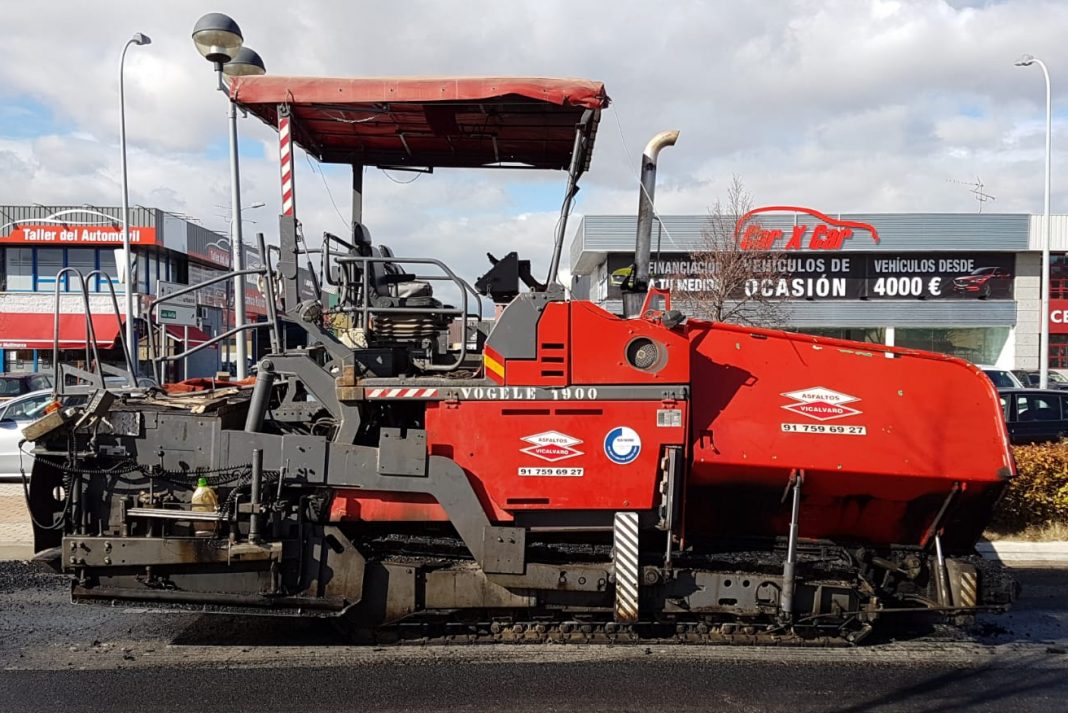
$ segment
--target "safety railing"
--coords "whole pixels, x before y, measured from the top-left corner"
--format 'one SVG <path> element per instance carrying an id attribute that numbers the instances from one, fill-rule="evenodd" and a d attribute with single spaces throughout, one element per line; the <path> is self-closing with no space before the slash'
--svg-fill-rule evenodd
<path id="1" fill-rule="evenodd" d="M 351 295 L 350 285 L 352 272 L 359 271 L 359 299 L 340 304 L 338 311 L 358 315 L 358 327 L 366 331 L 373 315 L 403 314 L 416 315 L 435 315 L 460 317 L 464 324 L 464 337 L 461 341 L 459 353 L 455 361 L 445 364 L 425 364 L 423 370 L 444 372 L 458 369 L 465 363 L 467 354 L 467 341 L 466 334 L 468 317 L 476 316 L 468 311 L 468 294 L 474 293 L 481 309 L 481 299 L 468 284 L 441 261 L 433 258 L 410 258 L 347 255 L 335 257 L 335 262 L 342 267 L 343 292 Z M 442 275 L 404 275 L 406 279 L 417 281 L 450 281 L 458 288 L 461 299 L 461 307 L 391 306 L 375 306 L 371 300 L 371 278 L 369 266 L 373 264 L 414 265 L 433 265 L 442 271 Z M 359 268 L 354 270 L 345 268 Z"/>
<path id="2" fill-rule="evenodd" d="M 61 289 L 66 275 L 72 274 L 76 276 L 80 287 L 86 327 L 86 364 L 90 369 L 80 372 L 101 389 L 106 385 L 103 365 L 99 357 L 99 350 L 92 315 L 88 283 L 90 278 L 102 279 L 107 284 L 116 321 L 120 326 L 118 337 L 126 367 L 129 387 L 136 388 L 138 383 L 131 350 L 125 339 L 125 331 L 122 327 L 122 314 L 119 308 L 112 278 L 101 270 L 94 270 L 84 275 L 77 268 L 65 267 L 58 271 L 55 278 L 53 320 L 53 395 L 57 397 L 66 393 L 66 374 L 59 361 L 61 300 Z"/>
<path id="3" fill-rule="evenodd" d="M 426 365 L 427 371 L 450 371 L 459 368 L 466 360 L 470 326 L 470 319 L 481 320 L 483 305 L 482 297 L 472 285 L 455 274 L 440 260 L 419 258 L 400 258 L 393 256 L 356 256 L 356 245 L 330 233 L 324 233 L 321 248 L 309 248 L 301 235 L 296 251 L 297 256 L 305 257 L 317 290 L 323 284 L 338 288 L 340 306 L 336 311 L 361 315 L 357 327 L 367 331 L 370 314 L 392 311 L 413 314 L 437 314 L 461 316 L 463 325 L 463 335 L 460 354 L 455 361 L 444 365 Z M 460 290 L 463 309 L 416 307 L 376 307 L 371 305 L 367 279 L 368 271 L 366 263 L 415 264 L 432 264 L 438 266 L 444 274 L 432 275 L 411 275 L 412 280 L 452 282 Z M 320 255 L 318 280 L 312 268 L 312 255 Z M 361 263 L 359 271 L 362 276 L 357 284 L 351 275 L 358 271 L 351 268 Z M 468 294 L 478 310 L 472 313 L 468 308 Z M 333 275 L 332 262 L 340 268 L 337 279 Z M 340 250 L 332 250 L 332 244 L 339 246 Z"/>
<path id="4" fill-rule="evenodd" d="M 343 269 L 340 273 L 341 279 L 334 279 L 330 262 L 331 258 L 344 258 L 353 257 L 356 249 L 353 244 L 330 233 L 324 233 L 322 248 L 298 250 L 299 253 L 313 254 L 317 253 L 321 255 L 320 274 L 320 282 L 339 288 L 343 296 L 347 296 L 351 302 L 354 297 L 349 290 L 354 287 L 347 278 L 349 273 Z M 445 268 L 447 275 L 424 275 L 414 276 L 414 279 L 431 281 L 451 281 L 458 284 L 464 290 L 473 297 L 477 308 L 477 313 L 467 313 L 467 317 L 481 317 L 483 307 L 482 296 L 469 283 Z M 404 264 L 418 262 L 419 259 L 398 258 L 391 256 L 365 259 Z M 331 242 L 339 245 L 345 250 L 336 252 L 330 249 Z M 443 267 L 442 263 L 433 261 Z"/>
<path id="5" fill-rule="evenodd" d="M 262 232 L 257 236 L 263 262 L 261 267 L 227 272 L 201 282 L 158 297 L 149 304 L 148 313 L 148 338 L 151 357 L 153 377 L 162 384 L 162 366 L 167 362 L 185 359 L 208 347 L 248 331 L 268 327 L 273 351 L 279 351 L 278 318 L 269 261 Z M 159 306 L 176 300 L 188 294 L 194 293 L 212 285 L 239 277 L 243 278 L 252 275 L 264 277 L 268 318 L 268 322 L 254 322 L 237 326 L 174 355 L 159 354 L 156 347 L 152 325 L 156 323 L 155 315 Z"/>

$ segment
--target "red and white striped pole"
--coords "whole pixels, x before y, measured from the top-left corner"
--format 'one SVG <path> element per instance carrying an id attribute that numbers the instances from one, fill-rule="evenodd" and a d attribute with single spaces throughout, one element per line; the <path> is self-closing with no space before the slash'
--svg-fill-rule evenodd
<path id="1" fill-rule="evenodd" d="M 288 105 L 279 105 L 278 110 L 279 152 L 281 180 L 282 208 L 282 215 L 289 217 L 295 217 L 295 193 L 293 169 L 291 129 L 291 119 Z"/>

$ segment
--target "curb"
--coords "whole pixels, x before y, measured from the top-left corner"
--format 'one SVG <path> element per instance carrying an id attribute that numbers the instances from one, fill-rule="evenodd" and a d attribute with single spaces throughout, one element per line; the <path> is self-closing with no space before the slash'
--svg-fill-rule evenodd
<path id="1" fill-rule="evenodd" d="M 1045 542 L 1030 542 L 1022 541 L 1001 540 L 993 542 L 981 541 L 976 544 L 976 551 L 986 559 L 997 560 L 1004 562 L 1059 562 L 1068 563 L 1068 542 L 1061 541 Z"/>
<path id="2" fill-rule="evenodd" d="M 0 543 L 0 561 L 15 560 L 29 560 L 33 558 L 34 554 L 33 546 L 29 544 L 22 544 Z"/>

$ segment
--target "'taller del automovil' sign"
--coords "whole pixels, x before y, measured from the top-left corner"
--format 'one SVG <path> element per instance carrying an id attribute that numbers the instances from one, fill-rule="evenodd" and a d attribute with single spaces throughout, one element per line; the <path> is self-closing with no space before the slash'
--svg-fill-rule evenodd
<path id="1" fill-rule="evenodd" d="M 735 237 L 741 250 L 765 251 L 774 250 L 840 250 L 846 242 L 860 233 L 867 234 L 877 245 L 880 239 L 874 226 L 863 222 L 837 219 L 812 209 L 793 206 L 768 206 L 750 210 L 738 219 L 735 228 Z M 759 224 L 758 215 L 783 213 L 807 215 L 816 220 L 795 223 L 788 232 L 777 228 L 767 228 Z"/>
<path id="2" fill-rule="evenodd" d="M 20 224 L 5 235 L 0 235 L 0 244 L 55 245 L 122 245 L 122 226 L 112 225 L 43 224 Z M 133 226 L 129 227 L 129 239 L 132 244 L 157 244 L 156 230 L 152 227 Z"/>

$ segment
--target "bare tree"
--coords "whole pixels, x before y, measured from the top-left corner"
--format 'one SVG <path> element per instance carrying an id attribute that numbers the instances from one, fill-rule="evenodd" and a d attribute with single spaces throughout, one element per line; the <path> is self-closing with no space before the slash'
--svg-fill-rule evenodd
<path id="1" fill-rule="evenodd" d="M 789 277 L 782 252 L 775 249 L 753 250 L 744 249 L 738 234 L 738 220 L 752 209 L 752 199 L 738 176 L 732 176 L 725 201 L 717 200 L 710 210 L 707 222 L 702 229 L 700 246 L 682 264 L 664 265 L 668 269 L 656 271 L 666 276 L 676 306 L 695 317 L 754 326 L 771 327 L 783 326 L 786 318 L 786 303 L 779 286 Z M 759 224 L 750 219 L 746 229 L 759 228 Z"/>

